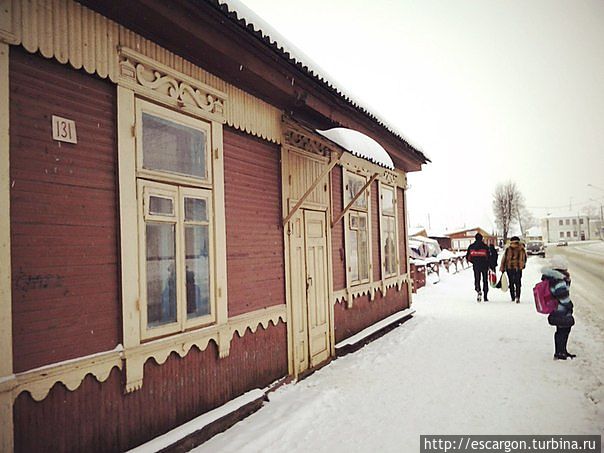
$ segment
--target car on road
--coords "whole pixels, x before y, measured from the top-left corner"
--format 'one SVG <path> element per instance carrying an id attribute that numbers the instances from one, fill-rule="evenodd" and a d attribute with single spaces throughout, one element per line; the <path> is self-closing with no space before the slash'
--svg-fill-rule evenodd
<path id="1" fill-rule="evenodd" d="M 537 240 L 533 240 L 528 242 L 526 248 L 528 256 L 529 255 L 538 255 L 544 257 L 545 257 L 545 246 L 543 241 Z"/>
<path id="2" fill-rule="evenodd" d="M 562 240 L 557 243 L 557 246 L 568 246 L 568 242 L 564 240 Z"/>

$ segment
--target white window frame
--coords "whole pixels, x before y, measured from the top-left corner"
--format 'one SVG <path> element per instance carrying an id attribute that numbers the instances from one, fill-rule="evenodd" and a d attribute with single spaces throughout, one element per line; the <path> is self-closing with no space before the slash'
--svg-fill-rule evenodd
<path id="1" fill-rule="evenodd" d="M 215 267 L 216 255 L 214 218 L 212 158 L 212 128 L 211 123 L 139 98 L 135 98 L 136 164 L 137 201 L 138 205 L 138 257 L 140 321 L 140 340 L 148 340 L 176 334 L 214 324 L 217 320 L 216 281 L 216 272 Z M 205 138 L 205 150 L 206 172 L 205 179 L 167 171 L 143 169 L 143 133 L 142 116 L 144 112 L 165 120 L 201 131 Z M 176 322 L 149 328 L 147 316 L 146 245 L 146 223 L 150 221 L 175 223 L 177 289 Z M 186 313 L 186 299 L 185 240 L 184 236 L 185 224 L 184 211 L 184 199 L 189 196 L 193 198 L 202 198 L 206 200 L 209 232 L 209 262 L 210 314 L 189 320 Z M 174 199 L 174 220 L 168 220 L 168 216 L 151 214 L 147 210 L 150 194 Z"/>
<path id="2" fill-rule="evenodd" d="M 372 245 L 371 222 L 371 199 L 370 194 L 371 186 L 365 190 L 366 207 L 360 206 L 356 203 L 349 209 L 345 216 L 345 238 L 346 260 L 346 275 L 347 287 L 357 286 L 372 282 Z M 350 236 L 353 230 L 352 223 L 352 219 L 356 216 L 365 218 L 367 235 L 367 278 L 361 279 L 359 274 L 357 279 L 353 280 L 351 276 L 352 272 L 350 261 L 352 256 Z M 348 192 L 348 179 L 351 178 L 363 179 L 363 186 L 367 181 L 367 177 L 361 174 L 349 171 L 346 169 L 343 170 L 343 199 L 344 207 L 348 205 L 352 198 Z M 357 250 L 357 268 L 359 269 L 358 265 L 359 261 L 358 248 Z"/>
<path id="3" fill-rule="evenodd" d="M 396 186 L 386 184 L 380 181 L 379 184 L 379 216 L 380 238 L 380 251 L 381 271 L 382 279 L 398 276 L 400 268 L 399 230 L 398 223 L 398 204 Z M 385 252 L 386 240 L 386 235 L 384 232 L 384 228 L 385 224 L 384 219 L 385 217 L 392 219 L 394 226 L 395 256 L 393 257 L 394 261 L 394 272 L 387 272 L 386 265 L 386 256 Z M 385 191 L 392 191 L 393 207 L 393 214 L 385 214 L 383 206 L 383 195 Z"/>
<path id="4" fill-rule="evenodd" d="M 198 327 L 214 323 L 216 319 L 216 302 L 214 297 L 215 275 L 213 255 L 215 254 L 213 227 L 211 220 L 212 206 L 212 192 L 207 189 L 182 187 L 140 179 L 137 182 L 138 187 L 139 213 L 139 265 L 141 308 L 140 325 L 141 339 L 148 339 L 186 331 Z M 175 224 L 176 293 L 176 310 L 177 318 L 175 322 L 156 327 L 148 327 L 147 310 L 146 247 L 146 221 Z M 190 224 L 197 225 L 207 225 L 209 236 L 209 290 L 210 314 L 192 319 L 188 319 L 186 311 L 187 302 L 186 297 L 186 285 L 185 226 Z M 185 221 L 185 198 L 205 199 L 208 216 L 208 221 Z M 150 213 L 148 209 L 150 196 L 156 196 L 173 199 L 174 214 L 170 216 Z"/>
<path id="5" fill-rule="evenodd" d="M 211 141 L 211 124 L 190 116 L 173 111 L 165 107 L 137 98 L 136 103 L 136 135 L 137 139 L 136 154 L 136 169 L 137 177 L 144 177 L 158 181 L 163 181 L 171 183 L 179 183 L 203 187 L 212 188 Z M 166 171 L 146 169 L 143 166 L 143 150 L 142 129 L 143 125 L 142 116 L 144 112 L 165 120 L 201 131 L 204 135 L 205 139 L 205 157 L 206 177 L 202 178 Z"/>

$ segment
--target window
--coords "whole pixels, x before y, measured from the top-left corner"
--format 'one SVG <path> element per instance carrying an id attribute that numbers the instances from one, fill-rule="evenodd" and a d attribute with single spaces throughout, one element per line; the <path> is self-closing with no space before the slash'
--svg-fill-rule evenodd
<path id="1" fill-rule="evenodd" d="M 569 219 L 566 219 L 565 223 L 567 224 L 565 225 L 570 225 L 570 223 Z"/>
<path id="2" fill-rule="evenodd" d="M 573 236 L 576 237 L 578 236 L 577 231 L 573 231 Z"/>
<path id="3" fill-rule="evenodd" d="M 579 222 L 582 226 L 584 224 L 584 220 L 582 217 L 580 220 L 579 218 Z"/>
<path id="4" fill-rule="evenodd" d="M 561 227 L 564 223 L 563 220 L 559 220 L 559 224 Z"/>
<path id="5" fill-rule="evenodd" d="M 566 234 L 567 238 L 571 237 L 571 233 L 569 230 Z"/>
<path id="6" fill-rule="evenodd" d="M 210 125 L 204 122 L 138 99 L 136 111 L 138 137 L 137 144 L 137 185 L 139 209 L 139 264 L 141 307 L 141 338 L 148 338 L 185 331 L 190 328 L 212 323 L 217 318 L 212 286 L 214 271 L 213 267 L 212 176 L 209 153 L 210 145 Z"/>
<path id="7" fill-rule="evenodd" d="M 560 238 L 564 238 L 564 232 L 560 232 Z"/>
<path id="8" fill-rule="evenodd" d="M 577 224 L 577 220 L 576 219 L 572 219 L 572 224 L 575 225 Z"/>
<path id="9" fill-rule="evenodd" d="M 397 259 L 396 222 L 395 195 L 394 187 L 384 185 L 380 185 L 381 217 L 380 216 L 382 259 L 382 263 L 383 277 L 389 277 L 397 274 Z"/>
<path id="10" fill-rule="evenodd" d="M 369 244 L 368 221 L 368 197 L 365 190 L 353 204 L 348 214 L 348 220 L 346 223 L 346 237 L 347 251 L 346 255 L 349 284 L 354 285 L 368 282 L 370 266 Z M 360 191 L 367 182 L 365 177 L 349 172 L 344 172 L 345 184 L 344 201 L 346 207 Z"/>

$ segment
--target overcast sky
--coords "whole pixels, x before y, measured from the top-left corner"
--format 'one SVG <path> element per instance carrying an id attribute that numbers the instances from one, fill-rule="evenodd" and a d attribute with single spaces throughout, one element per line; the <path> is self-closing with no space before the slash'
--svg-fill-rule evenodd
<path id="1" fill-rule="evenodd" d="M 535 215 L 575 213 L 589 204 L 597 206 L 604 202 L 604 1 L 532 0 L 342 0 L 242 0 L 245 4 L 324 69 L 333 83 L 355 97 L 358 102 L 381 117 L 432 160 L 422 171 L 409 174 L 409 213 L 411 227 L 420 224 L 439 230 L 479 226 L 492 230 L 492 194 L 498 182 L 515 181 Z"/>

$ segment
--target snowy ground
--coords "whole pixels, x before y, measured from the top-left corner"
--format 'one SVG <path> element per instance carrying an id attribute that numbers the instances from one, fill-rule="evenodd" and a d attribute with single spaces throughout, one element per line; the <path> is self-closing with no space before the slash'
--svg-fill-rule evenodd
<path id="1" fill-rule="evenodd" d="M 514 304 L 500 290 L 492 289 L 489 294 L 490 302 L 476 304 L 471 269 L 455 274 L 444 274 L 438 284 L 430 284 L 414 297 L 415 318 L 357 352 L 338 359 L 301 382 L 285 386 L 270 395 L 270 401 L 261 410 L 194 450 L 198 452 L 418 452 L 420 434 L 604 434 L 604 369 L 602 363 L 604 345 L 592 339 L 591 327 L 581 319 L 580 304 L 577 300 L 577 324 L 570 335 L 569 350 L 579 355 L 574 361 L 553 361 L 553 328 L 548 325 L 545 317 L 535 312 L 531 288 L 540 278 L 539 271 L 544 259 L 531 257 L 524 275 L 521 304 Z"/>

